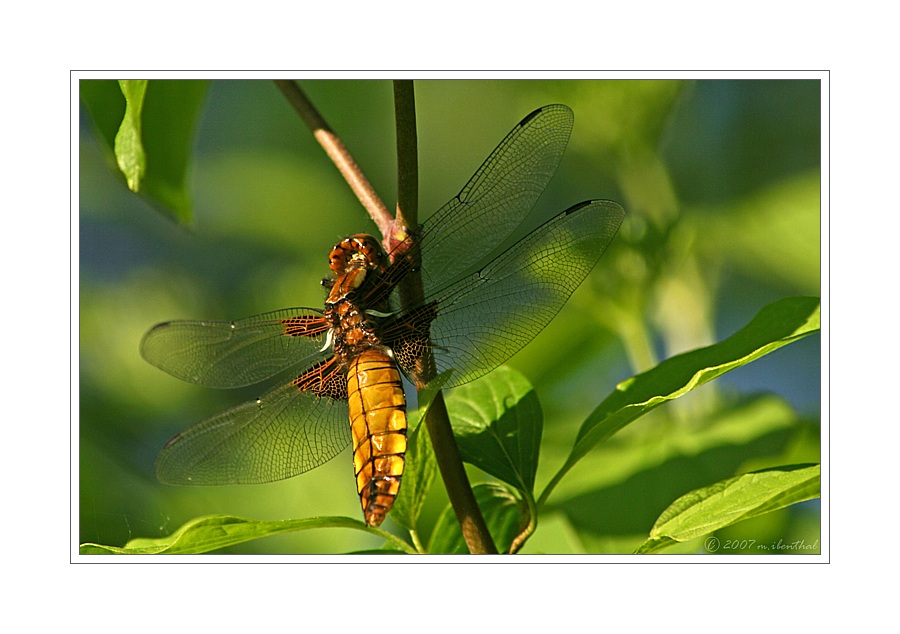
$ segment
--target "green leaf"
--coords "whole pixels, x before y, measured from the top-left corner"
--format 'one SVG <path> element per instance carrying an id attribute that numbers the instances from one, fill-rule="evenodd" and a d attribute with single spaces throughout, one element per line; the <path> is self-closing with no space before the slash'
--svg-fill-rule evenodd
<path id="1" fill-rule="evenodd" d="M 427 427 L 423 424 L 427 413 L 442 385 L 453 373 L 453 369 L 445 371 L 431 381 L 428 386 L 418 390 L 418 409 L 408 417 L 410 421 L 415 420 L 419 423 L 410 423 L 410 427 L 416 427 L 408 442 L 408 448 L 405 458 L 404 473 L 401 489 L 390 515 L 394 520 L 412 531 L 416 530 L 417 519 L 420 513 L 437 471 L 437 464 Z"/>
<path id="2" fill-rule="evenodd" d="M 526 378 L 509 367 L 500 367 L 484 379 L 458 387 L 450 392 L 446 399 L 454 433 L 462 456 L 465 461 L 515 487 L 527 495 L 532 495 L 537 468 L 542 430 L 542 411 L 536 394 Z"/>
<path id="3" fill-rule="evenodd" d="M 406 455 L 401 488 L 390 515 L 392 519 L 411 530 L 416 530 L 418 517 L 421 512 L 425 498 L 433 482 L 437 468 L 434 452 L 426 426 L 422 423 L 436 391 L 426 388 L 419 391 L 419 407 L 415 416 L 420 421 L 410 436 Z"/>
<path id="4" fill-rule="evenodd" d="M 719 343 L 675 356 L 664 361 L 652 369 L 622 382 L 587 418 L 578 432 L 575 444 L 566 462 L 541 496 L 542 503 L 565 473 L 599 443 L 604 442 L 621 429 L 652 409 L 681 396 L 729 371 L 747 364 L 781 347 L 818 331 L 820 319 L 819 298 L 792 297 L 779 300 L 763 308 L 748 325 Z"/>
<path id="5" fill-rule="evenodd" d="M 141 115 L 147 84 L 147 80 L 120 80 L 119 84 L 126 101 L 125 113 L 115 138 L 114 149 L 118 165 L 125 177 L 129 188 L 134 192 L 138 192 L 140 188 L 140 182 L 146 170 L 146 158 L 141 138 Z"/>
<path id="6" fill-rule="evenodd" d="M 208 516 L 189 521 L 169 536 L 161 538 L 138 538 L 132 540 L 122 548 L 91 543 L 81 544 L 80 554 L 195 554 L 208 552 L 260 538 L 287 532 L 312 529 L 337 527 L 361 530 L 379 535 L 389 541 L 397 548 L 409 553 L 416 552 L 407 543 L 385 531 L 366 526 L 364 522 L 346 517 L 321 517 L 292 520 L 267 521 L 246 519 L 232 516 Z"/>
<path id="7" fill-rule="evenodd" d="M 517 499 L 512 489 L 501 483 L 480 483 L 473 486 L 473 492 L 495 544 L 500 552 L 506 552 L 521 529 L 524 513 L 521 502 Z M 457 518 L 451 506 L 448 505 L 440 516 L 429 541 L 427 552 L 437 554 L 468 554 L 468 549 L 463 538 Z"/>
<path id="8" fill-rule="evenodd" d="M 648 553 L 657 552 L 675 543 L 687 541 L 741 521 L 780 509 L 795 503 L 819 497 L 820 493 L 820 465 L 799 465 L 765 470 L 740 475 L 691 492 L 677 499 L 662 513 L 650 532 L 649 539 L 637 549 L 636 553 Z"/>
<path id="9" fill-rule="evenodd" d="M 119 165 L 129 187 L 139 186 L 140 195 L 162 212 L 181 223 L 189 222 L 193 212 L 187 185 L 187 175 L 199 116 L 210 82 L 206 81 L 162 80 L 122 82 L 122 87 L 114 80 L 85 80 L 80 83 L 80 97 L 90 114 L 111 164 Z M 140 100 L 141 84 L 145 84 L 143 100 Z M 138 147 L 143 147 L 144 158 L 140 158 Z M 145 164 L 142 177 L 140 166 Z"/>
<path id="10" fill-rule="evenodd" d="M 567 474 L 542 510 L 540 534 L 544 530 L 543 515 L 561 511 L 585 542 L 610 539 L 620 540 L 621 552 L 630 553 L 645 539 L 649 529 L 673 500 L 690 491 L 750 470 L 818 460 L 818 444 L 813 452 L 786 459 L 787 449 L 806 433 L 806 426 L 800 421 L 789 403 L 770 393 L 741 400 L 707 414 L 692 416 L 690 425 L 662 425 L 643 428 L 641 434 L 623 434 L 597 447 Z"/>

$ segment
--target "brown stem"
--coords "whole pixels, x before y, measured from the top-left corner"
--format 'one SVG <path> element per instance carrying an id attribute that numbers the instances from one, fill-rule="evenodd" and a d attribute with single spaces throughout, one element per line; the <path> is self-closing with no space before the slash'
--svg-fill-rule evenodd
<path id="1" fill-rule="evenodd" d="M 325 121 L 296 82 L 288 80 L 275 80 L 275 83 L 313 133 L 315 138 L 325 150 L 383 235 L 390 235 L 395 220 L 356 163 L 349 151 Z"/>
<path id="2" fill-rule="evenodd" d="M 441 392 L 438 392 L 426 416 L 425 421 L 448 496 L 459 521 L 464 539 L 470 552 L 474 554 L 494 554 L 498 552 L 477 503 L 466 474 Z M 397 128 L 398 172 L 398 191 L 397 222 L 403 236 L 414 234 L 418 227 L 417 219 L 418 191 L 417 151 L 414 87 L 412 81 L 394 81 L 394 91 Z M 399 291 L 403 307 L 422 304 L 424 293 L 418 268 L 414 267 L 401 283 Z M 428 358 L 423 360 L 423 373 L 417 379 L 418 389 L 435 377 L 434 362 L 430 357 L 430 351 L 425 351 Z M 408 256 L 418 260 L 419 254 L 414 244 L 413 252 Z M 393 238 L 398 235 L 396 227 Z"/>

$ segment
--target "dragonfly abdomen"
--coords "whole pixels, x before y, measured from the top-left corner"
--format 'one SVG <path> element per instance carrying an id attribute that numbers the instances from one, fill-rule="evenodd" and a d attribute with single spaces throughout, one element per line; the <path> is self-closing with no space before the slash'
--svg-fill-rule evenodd
<path id="1" fill-rule="evenodd" d="M 391 508 L 399 490 L 407 444 L 406 431 L 407 427 L 405 398 L 400 375 L 395 362 L 385 349 L 376 347 L 365 350 L 351 359 L 347 372 L 349 410 L 353 448 L 353 458 L 358 490 L 366 522 L 370 526 L 379 526 Z"/>

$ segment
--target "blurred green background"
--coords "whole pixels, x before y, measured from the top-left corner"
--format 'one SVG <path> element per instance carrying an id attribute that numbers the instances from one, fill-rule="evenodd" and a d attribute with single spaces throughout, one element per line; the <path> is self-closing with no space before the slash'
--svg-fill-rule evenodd
<path id="1" fill-rule="evenodd" d="M 548 103 L 565 103 L 575 111 L 575 128 L 565 158 L 530 220 L 533 226 L 577 201 L 611 197 L 626 207 L 626 223 L 598 266 L 550 326 L 509 363 L 534 382 L 546 416 L 537 492 L 563 463 L 583 418 L 622 380 L 674 354 L 720 340 L 747 323 L 763 305 L 786 295 L 820 295 L 820 84 L 817 80 L 675 81 L 434 81 L 416 82 L 422 220 L 455 194 L 495 146 L 526 113 Z M 268 81 L 215 81 L 210 85 L 200 117 L 187 187 L 193 206 L 193 223 L 181 227 L 125 188 L 82 107 L 80 137 L 80 409 L 78 419 L 80 454 L 79 541 L 123 545 L 129 538 L 167 535 L 188 519 L 214 513 L 273 520 L 326 514 L 360 517 L 348 451 L 321 468 L 284 482 L 253 486 L 178 488 L 155 481 L 154 458 L 170 436 L 220 410 L 259 395 L 267 386 L 220 392 L 182 383 L 143 362 L 137 349 L 142 334 L 159 321 L 182 318 L 232 319 L 288 306 L 322 306 L 328 249 L 342 236 L 375 228 L 337 172 L 277 88 Z M 642 541 L 659 513 L 680 494 L 749 469 L 819 460 L 821 338 L 813 335 L 728 375 L 633 424 L 578 465 L 552 496 L 537 533 L 523 552 L 627 552 Z M 299 82 L 346 144 L 390 209 L 396 190 L 392 89 L 389 81 L 303 81 Z M 819 534 L 819 503 L 815 500 L 733 527 L 719 537 L 816 541 Z M 343 552 L 379 546 L 379 541 L 357 531 L 321 530 L 267 538 L 230 551 L 248 553 Z M 439 482 L 426 505 L 424 527 L 432 526 L 447 499 Z M 704 552 L 700 544 L 687 544 L 681 552 Z"/>

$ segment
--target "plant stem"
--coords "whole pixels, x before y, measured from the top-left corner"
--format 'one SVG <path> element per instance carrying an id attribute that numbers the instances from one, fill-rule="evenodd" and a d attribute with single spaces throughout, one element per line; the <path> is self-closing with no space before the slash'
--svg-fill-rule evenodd
<path id="1" fill-rule="evenodd" d="M 440 472 L 469 551 L 474 554 L 494 554 L 498 552 L 479 508 L 467 477 L 449 419 L 442 393 L 438 391 L 425 419 Z M 397 222 L 404 236 L 415 233 L 417 227 L 418 183 L 414 88 L 412 81 L 396 81 L 394 87 L 397 128 L 398 167 L 398 199 Z M 418 269 L 414 268 L 401 283 L 400 295 L 403 306 L 414 306 L 423 302 L 424 294 Z M 423 386 L 435 376 L 433 359 L 423 361 L 424 375 L 417 378 L 417 389 Z M 415 249 L 410 257 L 418 258 L 420 254 Z M 398 233 L 395 226 L 394 235 Z"/>
<path id="2" fill-rule="evenodd" d="M 414 87 L 412 81 L 394 81 L 394 98 L 395 102 L 398 169 L 398 195 L 396 221 L 411 230 L 415 230 L 418 226 L 418 173 L 417 150 L 417 134 Z"/>
<path id="3" fill-rule="evenodd" d="M 340 172 L 381 232 L 385 236 L 390 235 L 394 220 L 392 216 L 338 136 L 334 133 L 300 87 L 294 81 L 284 80 L 276 80 L 274 82 L 298 113 Z"/>
<path id="4" fill-rule="evenodd" d="M 529 515 L 529 519 L 527 524 L 511 543 L 509 550 L 509 554 L 516 554 L 524 545 L 527 540 L 535 531 L 537 527 L 537 506 L 531 493 L 524 493 L 523 498 L 528 510 Z"/>

